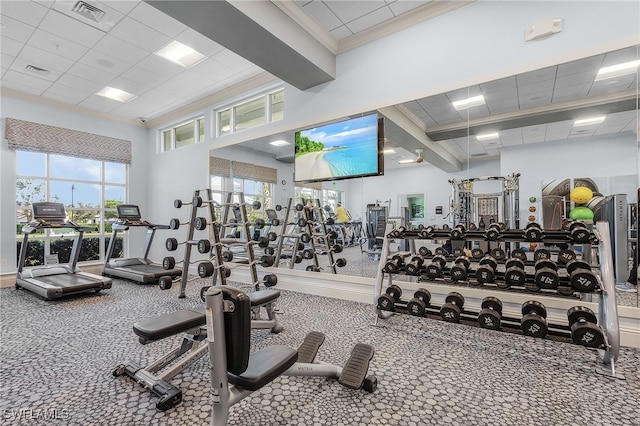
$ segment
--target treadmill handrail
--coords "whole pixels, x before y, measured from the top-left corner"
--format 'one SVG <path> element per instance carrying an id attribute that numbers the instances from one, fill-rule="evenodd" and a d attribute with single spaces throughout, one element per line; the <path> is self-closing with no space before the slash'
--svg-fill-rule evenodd
<path id="1" fill-rule="evenodd" d="M 73 229 L 77 231 L 86 232 L 98 232 L 98 227 L 93 226 L 89 226 L 79 225 L 69 220 L 62 222 L 49 222 L 45 220 L 40 219 L 40 220 L 30 222 L 22 227 L 22 234 L 31 234 L 40 229 L 51 229 L 55 228 L 60 229 Z"/>

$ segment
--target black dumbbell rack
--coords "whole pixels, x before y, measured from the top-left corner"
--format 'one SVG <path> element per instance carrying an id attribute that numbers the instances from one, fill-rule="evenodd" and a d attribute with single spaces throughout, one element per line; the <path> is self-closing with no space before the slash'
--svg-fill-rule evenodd
<path id="1" fill-rule="evenodd" d="M 315 199 L 313 202 L 313 213 L 315 217 L 305 208 L 304 208 L 307 230 L 312 239 L 309 242 L 313 255 L 311 259 L 313 262 L 313 266 L 310 265 L 307 270 L 320 271 L 320 264 L 318 258 L 319 250 L 326 254 L 331 272 L 337 274 L 336 262 L 334 258 L 334 251 L 330 241 L 329 232 L 324 214 L 325 212 L 319 200 Z M 322 240 L 321 247 L 316 246 L 316 239 Z M 318 231 L 314 228 L 318 226 Z"/>
<path id="2" fill-rule="evenodd" d="M 617 377 L 614 364 L 619 352 L 620 339 L 615 294 L 611 249 L 607 222 L 598 222 L 595 229 L 589 232 L 588 242 L 584 242 L 584 235 L 581 240 L 586 248 L 587 258 L 593 252 L 599 260 L 599 264 L 593 266 L 597 270 L 598 286 L 590 293 L 580 293 L 586 301 L 590 301 L 592 293 L 599 293 L 599 327 L 603 330 L 604 342 L 598 352 L 605 366 L 596 370 L 600 373 Z M 391 225 L 387 225 L 377 277 L 373 303 L 377 314 L 376 320 L 389 318 L 394 312 L 380 310 L 376 303 L 382 292 L 383 281 L 386 276 L 390 287 L 392 283 L 392 275 L 403 274 L 402 267 L 390 268 L 385 266 L 391 257 L 390 248 L 390 239 L 411 239 L 409 258 L 416 254 L 414 240 L 451 239 L 451 230 L 404 230 L 400 233 L 394 232 Z M 575 244 L 571 231 L 551 231 L 543 234 L 541 241 L 548 243 Z M 501 231 L 499 241 L 509 241 L 517 244 L 529 242 L 524 239 L 524 231 L 515 230 L 509 233 Z M 576 297 L 577 292 L 566 285 L 566 277 L 563 277 L 561 291 L 551 292 L 553 297 Z M 418 280 L 451 285 L 456 283 L 445 278 L 425 278 L 424 268 L 416 275 Z M 485 233 L 462 232 L 456 239 L 466 241 L 485 239 Z M 469 278 L 462 283 L 458 282 L 459 286 L 474 287 L 479 283 L 472 272 Z M 505 288 L 489 286 L 483 285 L 499 291 L 512 291 L 524 293 L 529 292 L 520 288 Z M 442 270 L 445 277 L 450 270 L 443 265 Z M 400 304 L 397 311 L 402 313 L 407 311 Z M 568 327 L 560 325 L 560 329 L 566 331 Z M 448 257 L 447 264 L 456 258 Z M 508 317 L 505 325 L 512 323 Z"/>
<path id="3" fill-rule="evenodd" d="M 289 198 L 285 207 L 283 207 L 284 213 L 284 217 L 281 222 L 281 231 L 278 237 L 274 255 L 275 255 L 274 265 L 279 266 L 285 263 L 291 270 L 294 267 L 296 256 L 298 256 L 298 244 L 301 240 L 302 232 L 300 232 L 305 230 L 300 228 L 297 223 L 290 222 L 293 218 L 292 210 L 293 206 L 293 199 Z M 288 226 L 293 225 L 293 232 L 288 232 Z M 285 262 L 281 262 L 285 257 L 285 251 L 289 255 Z"/>

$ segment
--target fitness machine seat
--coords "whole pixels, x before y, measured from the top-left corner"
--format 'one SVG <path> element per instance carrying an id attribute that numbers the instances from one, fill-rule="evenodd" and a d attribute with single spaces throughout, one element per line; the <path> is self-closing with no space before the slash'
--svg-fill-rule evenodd
<path id="1" fill-rule="evenodd" d="M 206 322 L 204 311 L 201 307 L 201 309 L 185 309 L 166 314 L 161 315 L 143 320 L 135 323 L 133 327 L 133 331 L 139 338 L 141 344 L 146 344 L 172 336 L 179 333 L 203 326 Z"/>
<path id="2" fill-rule="evenodd" d="M 276 290 L 264 289 L 266 290 L 261 290 L 248 293 L 246 294 L 249 296 L 251 307 L 258 307 L 273 301 L 280 297 L 280 291 Z"/>
<path id="3" fill-rule="evenodd" d="M 246 390 L 253 391 L 257 390 L 269 383 L 286 371 L 297 361 L 298 353 L 295 349 L 281 345 L 274 345 L 257 351 L 250 354 L 249 363 L 247 369 L 240 375 L 228 373 L 228 381 L 233 384 Z"/>

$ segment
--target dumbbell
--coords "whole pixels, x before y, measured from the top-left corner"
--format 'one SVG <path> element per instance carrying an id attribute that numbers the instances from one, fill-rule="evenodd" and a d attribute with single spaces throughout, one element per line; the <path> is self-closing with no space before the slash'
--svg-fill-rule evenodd
<path id="1" fill-rule="evenodd" d="M 501 261 L 505 259 L 506 257 L 506 253 L 504 249 L 500 248 L 495 248 L 491 250 L 491 256 L 493 256 L 497 261 Z"/>
<path id="2" fill-rule="evenodd" d="M 260 257 L 260 265 L 263 267 L 272 267 L 275 261 L 275 257 L 271 255 L 264 255 Z M 297 261 L 297 259 L 294 259 L 295 263 L 299 263 L 303 260 L 300 256 L 300 262 Z"/>
<path id="3" fill-rule="evenodd" d="M 576 253 L 572 250 L 567 249 L 563 249 L 561 250 L 560 250 L 557 257 L 558 263 L 565 265 L 571 261 L 572 260 L 576 259 Z"/>
<path id="4" fill-rule="evenodd" d="M 464 305 L 465 300 L 463 296 L 459 293 L 455 292 L 450 292 L 445 298 L 445 302 L 440 309 L 439 313 L 443 321 L 456 323 L 460 322 L 461 313 Z"/>
<path id="5" fill-rule="evenodd" d="M 417 255 L 412 257 L 410 262 L 405 265 L 405 272 L 410 275 L 414 275 L 418 274 L 419 270 L 423 266 L 424 262 L 424 258 L 420 256 Z"/>
<path id="6" fill-rule="evenodd" d="M 464 225 L 465 224 L 458 224 L 451 230 L 450 235 L 450 239 L 453 240 L 459 240 L 463 239 L 466 229 Z"/>
<path id="7" fill-rule="evenodd" d="M 227 203 L 220 203 L 214 200 L 210 201 L 204 201 L 198 196 L 193 197 L 193 203 L 199 207 L 205 203 L 212 203 L 218 206 L 225 206 L 238 207 L 242 204 L 237 202 Z M 255 210 L 259 210 L 262 206 L 261 201 L 255 200 L 251 202 L 245 202 L 244 205 L 252 208 Z"/>
<path id="8" fill-rule="evenodd" d="M 479 260 L 483 258 L 485 254 L 485 253 L 482 249 L 478 248 L 474 248 L 471 252 L 473 260 Z"/>
<path id="9" fill-rule="evenodd" d="M 497 262 L 492 256 L 488 255 L 480 259 L 479 265 L 480 265 L 477 269 L 475 275 L 477 280 L 478 286 L 486 283 L 491 283 L 494 281 L 496 276 Z"/>
<path id="10" fill-rule="evenodd" d="M 399 301 L 401 297 L 402 293 L 402 289 L 398 286 L 392 284 L 386 289 L 384 294 L 382 294 L 378 297 L 377 304 L 378 309 L 388 311 L 395 311 L 395 303 Z"/>
<path id="11" fill-rule="evenodd" d="M 592 292 L 598 285 L 598 280 L 591 267 L 586 261 L 574 259 L 568 262 L 566 266 L 566 270 L 570 275 L 570 284 L 573 289 L 580 292 Z"/>
<path id="12" fill-rule="evenodd" d="M 338 258 L 329 266 L 334 266 L 334 265 L 338 267 L 343 267 L 347 265 L 347 262 L 345 258 Z"/>
<path id="13" fill-rule="evenodd" d="M 556 289 L 559 283 L 558 268 L 555 262 L 549 259 L 541 259 L 535 262 L 535 281 L 536 285 L 543 289 Z"/>
<path id="14" fill-rule="evenodd" d="M 184 225 L 188 225 L 191 223 L 189 222 L 181 222 L 180 219 L 176 218 L 172 218 L 169 222 L 169 229 L 170 229 L 174 230 L 179 229 L 180 226 Z"/>
<path id="15" fill-rule="evenodd" d="M 311 241 L 311 238 L 310 234 L 306 233 L 301 233 L 299 236 L 300 241 L 303 243 L 307 243 Z"/>
<path id="16" fill-rule="evenodd" d="M 541 226 L 537 223 L 531 222 L 526 225 L 524 232 L 524 237 L 525 241 L 532 242 L 538 242 L 542 240 L 543 232 Z"/>
<path id="17" fill-rule="evenodd" d="M 522 260 L 523 262 L 527 260 L 527 257 L 525 252 L 520 249 L 513 249 L 511 253 L 511 258 L 516 258 Z"/>
<path id="18" fill-rule="evenodd" d="M 175 199 L 174 202 L 174 207 L 176 208 L 180 208 L 184 205 L 194 205 L 195 207 L 199 207 L 201 206 L 203 201 L 201 197 L 197 196 L 193 197 L 191 202 L 183 202 L 183 201 L 179 199 Z"/>
<path id="19" fill-rule="evenodd" d="M 435 250 L 435 255 L 447 256 L 449 253 L 442 247 L 437 247 Z"/>
<path id="20" fill-rule="evenodd" d="M 546 259 L 551 259 L 551 253 L 549 250 L 545 249 L 538 249 L 534 251 L 534 261 L 536 261 Z"/>
<path id="21" fill-rule="evenodd" d="M 426 307 L 430 305 L 431 294 L 427 289 L 423 288 L 419 288 L 414 294 L 413 298 L 407 302 L 407 310 L 410 315 L 424 317 L 426 312 Z"/>
<path id="22" fill-rule="evenodd" d="M 206 278 L 213 275 L 215 268 L 211 261 L 203 261 L 199 263 L 198 264 L 197 269 L 199 277 L 202 278 Z M 227 267 L 226 269 L 229 271 L 229 275 L 230 275 L 230 271 Z"/>
<path id="23" fill-rule="evenodd" d="M 424 257 L 428 257 L 432 255 L 433 254 L 430 249 L 424 246 L 423 246 L 418 249 L 418 253 L 422 256 Z"/>
<path id="24" fill-rule="evenodd" d="M 167 238 L 165 242 L 165 246 L 168 251 L 173 251 L 177 250 L 178 246 L 185 244 L 193 245 L 197 245 L 198 252 L 204 254 L 209 252 L 211 248 L 211 244 L 209 240 L 205 239 L 195 240 L 190 240 L 182 242 L 178 242 L 176 238 Z"/>
<path id="25" fill-rule="evenodd" d="M 272 232 L 268 232 L 266 236 L 268 240 L 273 242 L 273 241 L 277 240 L 278 236 L 276 232 L 270 231 Z"/>
<path id="26" fill-rule="evenodd" d="M 575 306 L 568 310 L 567 314 L 569 323 L 571 330 L 571 337 L 573 342 L 580 345 L 593 348 L 600 348 L 605 342 L 603 331 L 597 324 L 597 318 L 594 312 L 588 308 L 583 306 Z"/>
<path id="27" fill-rule="evenodd" d="M 512 286 L 523 286 L 526 281 L 525 264 L 521 259 L 515 258 L 510 258 L 505 264 L 505 268 L 504 281 L 498 282 L 497 285 L 499 288 L 506 289 Z"/>
<path id="28" fill-rule="evenodd" d="M 464 256 L 459 256 L 454 260 L 452 265 L 450 271 L 451 280 L 455 282 L 467 279 L 468 273 L 470 266 L 470 261 L 468 257 Z"/>
<path id="29" fill-rule="evenodd" d="M 307 225 L 307 220 L 303 218 L 298 218 L 298 219 L 295 224 L 296 225 L 300 227 L 306 227 Z"/>
<path id="30" fill-rule="evenodd" d="M 435 230 L 436 229 L 432 226 L 426 226 L 428 227 L 419 228 L 418 231 L 418 237 L 420 238 L 427 239 L 432 237 Z"/>
<path id="31" fill-rule="evenodd" d="M 452 250 L 452 256 L 456 257 L 463 256 L 465 255 L 464 250 L 464 249 L 460 247 L 457 247 Z"/>
<path id="32" fill-rule="evenodd" d="M 397 254 L 390 259 L 386 261 L 383 267 L 383 271 L 389 273 L 396 273 L 400 271 L 404 265 L 404 256 Z"/>
<path id="33" fill-rule="evenodd" d="M 343 251 L 343 246 L 340 244 L 333 244 L 330 249 L 329 251 L 335 253 L 335 254 L 340 253 Z"/>
<path id="34" fill-rule="evenodd" d="M 486 240 L 491 241 L 495 241 L 499 239 L 502 231 L 500 224 L 496 223 L 491 223 L 485 232 L 485 236 Z"/>
<path id="35" fill-rule="evenodd" d="M 541 303 L 535 300 L 531 300 L 523 303 L 521 311 L 522 312 L 521 327 L 524 335 L 533 337 L 542 338 L 546 336 L 548 332 L 548 325 L 546 320 L 547 314 L 545 306 Z"/>
<path id="36" fill-rule="evenodd" d="M 572 239 L 574 243 L 583 244 L 588 242 L 591 238 L 591 234 L 584 223 L 576 221 L 569 225 L 569 231 Z"/>
<path id="37" fill-rule="evenodd" d="M 274 274 L 266 274 L 263 278 L 263 283 L 265 287 L 271 287 L 276 285 L 278 281 L 277 276 Z"/>
<path id="38" fill-rule="evenodd" d="M 431 264 L 426 266 L 426 273 L 429 279 L 433 279 L 438 278 L 442 276 L 442 271 L 446 264 L 446 259 L 443 255 L 437 254 L 431 259 Z"/>
<path id="39" fill-rule="evenodd" d="M 314 256 L 314 250 L 310 248 L 309 248 L 302 250 L 302 256 L 303 258 L 308 260 L 313 258 Z"/>
<path id="40" fill-rule="evenodd" d="M 402 236 L 406 230 L 407 229 L 403 226 L 399 226 L 398 228 L 392 230 L 387 236 L 389 238 L 397 238 Z"/>
<path id="41" fill-rule="evenodd" d="M 481 310 L 478 316 L 478 320 L 480 327 L 495 330 L 499 330 L 501 325 L 502 303 L 498 298 L 490 296 L 489 297 L 485 297 L 481 303 Z"/>

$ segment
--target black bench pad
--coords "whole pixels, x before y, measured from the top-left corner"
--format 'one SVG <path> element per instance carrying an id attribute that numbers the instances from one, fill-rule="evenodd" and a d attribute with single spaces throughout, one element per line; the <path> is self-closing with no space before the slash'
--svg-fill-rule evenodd
<path id="1" fill-rule="evenodd" d="M 298 353 L 295 349 L 282 345 L 273 345 L 250 354 L 248 368 L 240 375 L 236 375 L 228 372 L 228 378 L 229 382 L 237 386 L 250 391 L 254 391 L 259 389 L 270 382 L 290 368 L 297 360 Z"/>
<path id="2" fill-rule="evenodd" d="M 276 299 L 280 296 L 280 291 L 276 290 L 260 290 L 256 291 L 247 293 L 249 297 L 252 307 L 260 306 Z"/>
<path id="3" fill-rule="evenodd" d="M 140 340 L 143 344 L 149 342 L 162 339 L 204 325 L 206 321 L 203 309 L 184 309 L 177 311 L 146 319 L 135 323 L 133 327 L 134 333 L 140 337 Z"/>

